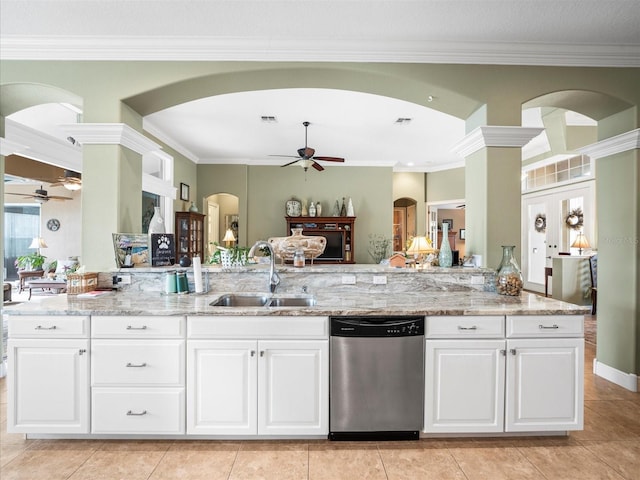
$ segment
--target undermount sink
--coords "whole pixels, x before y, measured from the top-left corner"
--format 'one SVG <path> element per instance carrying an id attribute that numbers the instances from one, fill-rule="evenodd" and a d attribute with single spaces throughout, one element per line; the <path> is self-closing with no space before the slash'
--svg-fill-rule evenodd
<path id="1" fill-rule="evenodd" d="M 210 304 L 211 306 L 234 307 L 259 307 L 263 306 L 270 307 L 304 307 L 316 305 L 316 299 L 311 296 L 288 296 L 270 297 L 269 295 L 257 294 L 225 294 Z"/>
<path id="2" fill-rule="evenodd" d="M 212 306 L 237 307 L 265 306 L 269 302 L 270 298 L 268 295 L 250 295 L 228 294 L 222 296 L 218 299 L 210 304 Z"/>

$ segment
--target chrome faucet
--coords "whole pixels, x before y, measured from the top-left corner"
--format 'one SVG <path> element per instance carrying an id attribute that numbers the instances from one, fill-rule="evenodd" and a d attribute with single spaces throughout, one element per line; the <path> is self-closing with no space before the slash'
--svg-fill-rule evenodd
<path id="1" fill-rule="evenodd" d="M 275 270 L 275 253 L 271 244 L 263 240 L 259 240 L 252 246 L 248 254 L 249 257 L 253 257 L 255 249 L 265 247 L 268 249 L 270 256 L 269 284 L 269 288 L 271 293 L 275 293 L 276 290 L 280 282 L 280 278 L 278 274 Z"/>

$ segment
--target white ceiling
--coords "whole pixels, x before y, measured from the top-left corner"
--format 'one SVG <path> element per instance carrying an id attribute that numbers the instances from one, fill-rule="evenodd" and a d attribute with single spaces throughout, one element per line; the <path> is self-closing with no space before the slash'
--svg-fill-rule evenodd
<path id="1" fill-rule="evenodd" d="M 640 2 L 636 0 L 409 0 L 279 0 L 0 0 L 0 59 L 163 60 L 360 61 L 612 66 L 640 66 Z M 304 144 L 302 121 L 310 121 L 308 144 L 320 155 L 345 157 L 348 165 L 393 165 L 395 170 L 431 171 L 454 166 L 462 160 L 451 154 L 451 146 L 464 136 L 464 122 L 435 110 L 379 96 L 332 90 L 298 89 L 223 95 L 173 107 L 144 118 L 146 128 L 198 163 L 240 163 L 279 164 L 287 161 L 268 156 L 272 154 L 294 155 Z M 277 117 L 277 124 L 260 123 L 262 114 Z M 51 126 L 67 122 L 50 114 L 46 118 Z M 407 126 L 393 123 L 399 116 L 413 119 Z M 29 125 L 42 112 L 17 120 Z M 38 118 L 39 129 L 54 132 Z"/>

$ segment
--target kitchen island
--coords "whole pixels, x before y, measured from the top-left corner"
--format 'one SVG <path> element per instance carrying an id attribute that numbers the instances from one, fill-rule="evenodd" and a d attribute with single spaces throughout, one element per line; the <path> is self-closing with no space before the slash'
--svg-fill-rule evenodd
<path id="1" fill-rule="evenodd" d="M 515 432 L 556 434 L 582 428 L 583 317 L 590 309 L 527 293 L 512 298 L 496 294 L 492 282 L 496 272 L 489 269 L 461 268 L 421 270 L 392 269 L 374 265 L 326 266 L 277 268 L 282 280 L 276 297 L 313 298 L 315 305 L 298 307 L 247 306 L 210 306 L 225 294 L 267 293 L 265 265 L 232 270 L 205 269 L 206 294 L 163 294 L 163 269 L 137 269 L 101 274 L 102 282 L 131 275 L 121 290 L 95 299 L 62 295 L 29 302 L 4 310 L 9 319 L 8 431 L 40 436 L 92 438 L 324 438 L 328 432 L 329 317 L 354 315 L 425 316 L 425 419 L 423 435 L 507 435 Z"/>

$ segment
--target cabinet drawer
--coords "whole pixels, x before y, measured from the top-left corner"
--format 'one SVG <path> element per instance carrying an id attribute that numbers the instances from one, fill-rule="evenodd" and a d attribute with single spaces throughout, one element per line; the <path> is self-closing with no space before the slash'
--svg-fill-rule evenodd
<path id="1" fill-rule="evenodd" d="M 184 389 L 180 388 L 94 388 L 92 396 L 92 433 L 133 434 L 185 434 L 185 412 Z"/>
<path id="2" fill-rule="evenodd" d="M 9 336 L 13 338 L 89 338 L 89 316 L 69 316 L 41 315 L 39 316 L 8 316 L 8 328 Z"/>
<path id="3" fill-rule="evenodd" d="M 119 340 L 92 340 L 91 347 L 91 357 L 92 385 L 132 385 L 155 386 L 184 386 L 184 376 L 185 340 L 155 340 L 151 341 Z"/>
<path id="4" fill-rule="evenodd" d="M 277 338 L 284 339 L 288 338 L 301 339 L 328 339 L 328 317 L 312 316 L 190 316 L 188 320 L 188 338 L 249 338 L 253 339 L 268 338 Z"/>
<path id="5" fill-rule="evenodd" d="M 91 320 L 92 326 L 92 338 L 183 338 L 185 333 L 185 318 L 181 316 L 93 316 Z"/>
<path id="6" fill-rule="evenodd" d="M 507 316 L 507 337 L 511 338 L 534 337 L 584 337 L 584 316 L 580 315 L 536 315 L 534 316 Z"/>
<path id="7" fill-rule="evenodd" d="M 505 329 L 503 316 L 426 316 L 426 338 L 504 338 Z"/>

